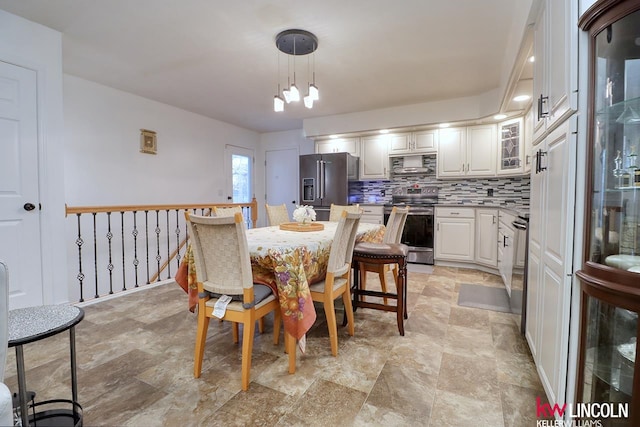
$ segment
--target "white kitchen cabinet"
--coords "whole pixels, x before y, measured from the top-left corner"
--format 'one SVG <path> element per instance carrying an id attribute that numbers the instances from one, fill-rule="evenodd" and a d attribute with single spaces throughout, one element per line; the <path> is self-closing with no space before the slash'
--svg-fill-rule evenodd
<path id="1" fill-rule="evenodd" d="M 534 143 L 539 141 L 544 135 L 571 115 L 577 108 L 578 73 L 577 66 L 578 16 L 576 0 L 542 0 L 534 29 L 534 55 L 535 59 L 534 68 L 533 95 L 534 125 Z"/>
<path id="2" fill-rule="evenodd" d="M 530 347 L 543 385 L 550 403 L 559 404 L 565 401 L 567 383 L 570 301 L 573 270 L 573 234 L 575 195 L 576 139 L 577 117 L 573 116 L 555 129 L 536 147 L 531 181 L 530 204 L 527 309 L 527 317 L 525 335 Z"/>
<path id="3" fill-rule="evenodd" d="M 458 177 L 478 177 L 495 176 L 496 172 L 496 127 L 493 123 L 488 125 L 481 125 L 464 128 L 448 128 L 439 130 L 438 161 L 437 178 Z"/>
<path id="4" fill-rule="evenodd" d="M 435 261 L 474 261 L 475 257 L 475 214 L 473 208 L 452 208 L 436 207 L 435 211 L 436 219 L 435 246 Z"/>
<path id="5" fill-rule="evenodd" d="M 360 148 L 359 137 L 349 137 L 347 138 L 341 138 L 317 140 L 315 142 L 315 153 L 320 154 L 342 152 L 347 152 L 359 158 L 360 152 Z"/>
<path id="6" fill-rule="evenodd" d="M 533 157 L 532 158 L 533 142 L 533 108 L 529 108 L 523 119 L 523 174 L 529 175 L 531 170 L 532 163 Z"/>
<path id="7" fill-rule="evenodd" d="M 438 129 L 408 133 L 396 134 L 390 135 L 389 142 L 389 156 L 395 156 L 411 154 L 433 154 L 437 152 L 438 140 Z"/>
<path id="8" fill-rule="evenodd" d="M 360 223 L 367 223 L 384 225 L 384 207 L 381 205 L 360 205 L 362 211 L 362 215 L 360 219 Z"/>
<path id="9" fill-rule="evenodd" d="M 379 136 L 374 136 L 362 137 L 360 141 L 360 180 L 385 180 L 389 179 L 389 168 L 388 145 L 389 138 L 384 134 Z"/>
<path id="10" fill-rule="evenodd" d="M 475 213 L 475 261 L 486 266 L 497 267 L 498 213 L 498 209 L 492 209 L 476 208 Z"/>
<path id="11" fill-rule="evenodd" d="M 524 149 L 523 122 L 522 117 L 505 121 L 498 124 L 498 144 L 497 151 L 498 157 L 496 175 L 521 175 L 524 169 L 523 154 Z"/>

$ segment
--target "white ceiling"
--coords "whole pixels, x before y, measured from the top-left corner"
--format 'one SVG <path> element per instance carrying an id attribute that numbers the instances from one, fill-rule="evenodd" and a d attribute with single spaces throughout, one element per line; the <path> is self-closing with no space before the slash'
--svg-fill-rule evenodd
<path id="1" fill-rule="evenodd" d="M 97 1 L 76 0 L 0 0 L 0 8 L 63 33 L 63 72 L 259 132 L 301 129 L 303 119 L 476 95 L 500 87 L 506 63 L 510 66 L 516 58 L 505 58 L 512 37 L 522 38 L 522 28 L 512 28 L 523 8 L 529 8 L 531 0 L 325 0 L 312 2 L 301 0 L 120 0 Z M 320 90 L 320 99 L 310 111 L 301 104 L 287 105 L 283 113 L 273 113 L 273 97 L 276 93 L 278 76 L 278 53 L 274 40 L 278 33 L 289 28 L 300 28 L 314 33 L 320 42 L 315 57 L 316 83 Z M 297 56 L 297 86 L 306 88 L 306 57 Z M 282 85 L 286 83 L 286 55 L 280 53 Z"/>

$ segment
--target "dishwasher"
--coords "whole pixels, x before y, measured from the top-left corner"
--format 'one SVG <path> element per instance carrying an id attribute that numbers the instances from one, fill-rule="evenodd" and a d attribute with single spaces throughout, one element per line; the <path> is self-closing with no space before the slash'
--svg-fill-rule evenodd
<path id="1" fill-rule="evenodd" d="M 525 334 L 526 316 L 527 285 L 528 267 L 529 234 L 528 219 L 528 215 L 520 215 L 511 223 L 516 230 L 518 242 L 524 239 L 524 268 L 521 270 L 515 268 L 515 261 L 513 264 L 514 267 L 512 273 L 510 299 L 511 308 L 513 313 L 520 313 L 521 317 L 520 328 L 522 336 Z"/>

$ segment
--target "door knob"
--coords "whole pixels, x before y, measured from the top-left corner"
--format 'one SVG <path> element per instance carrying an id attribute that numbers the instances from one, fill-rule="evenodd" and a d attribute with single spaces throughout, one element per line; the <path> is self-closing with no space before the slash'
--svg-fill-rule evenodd
<path id="1" fill-rule="evenodd" d="M 232 196 L 228 196 L 227 199 L 228 200 L 233 200 L 233 197 Z"/>
<path id="2" fill-rule="evenodd" d="M 30 203 L 25 203 L 23 207 L 26 211 L 31 211 L 35 209 L 37 207 L 34 204 Z"/>

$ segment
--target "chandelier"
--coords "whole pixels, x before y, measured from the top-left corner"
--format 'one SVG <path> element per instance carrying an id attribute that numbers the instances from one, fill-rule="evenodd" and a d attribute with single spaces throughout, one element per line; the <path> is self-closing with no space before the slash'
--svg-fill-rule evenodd
<path id="1" fill-rule="evenodd" d="M 285 104 L 300 101 L 300 92 L 296 84 L 296 57 L 308 55 L 315 52 L 318 46 L 318 41 L 315 35 L 307 31 L 296 29 L 290 29 L 279 33 L 276 37 L 276 45 L 278 49 L 278 74 L 277 93 L 274 97 L 274 112 L 283 112 Z M 307 94 L 303 99 L 305 107 L 311 109 L 315 100 L 319 100 L 319 92 L 315 82 L 315 53 L 313 56 L 313 71 L 311 71 L 311 61 L 309 56 L 307 56 Z M 281 93 L 280 76 L 280 60 L 281 52 L 287 54 L 287 84 L 285 89 Z M 291 68 L 293 71 L 293 79 L 291 79 Z"/>

